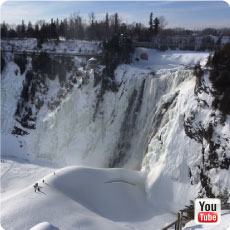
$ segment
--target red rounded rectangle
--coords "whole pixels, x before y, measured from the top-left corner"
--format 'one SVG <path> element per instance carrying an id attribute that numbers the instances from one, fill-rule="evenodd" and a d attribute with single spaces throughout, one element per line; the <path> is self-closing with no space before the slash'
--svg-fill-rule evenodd
<path id="1" fill-rule="evenodd" d="M 199 212 L 198 215 L 198 221 L 201 223 L 214 223 L 218 221 L 218 213 L 216 212 Z"/>

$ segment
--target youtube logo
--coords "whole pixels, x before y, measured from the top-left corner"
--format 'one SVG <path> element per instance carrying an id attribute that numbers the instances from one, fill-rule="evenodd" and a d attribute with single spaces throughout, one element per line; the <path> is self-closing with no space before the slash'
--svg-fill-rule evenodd
<path id="1" fill-rule="evenodd" d="M 199 223 L 214 223 L 218 221 L 218 214 L 215 212 L 199 212 L 198 215 L 198 219 Z"/>
<path id="2" fill-rule="evenodd" d="M 196 199 L 195 204 L 195 222 L 198 224 L 218 224 L 220 223 L 221 213 L 221 204 L 219 199 L 214 199 L 208 198 L 206 199 Z"/>

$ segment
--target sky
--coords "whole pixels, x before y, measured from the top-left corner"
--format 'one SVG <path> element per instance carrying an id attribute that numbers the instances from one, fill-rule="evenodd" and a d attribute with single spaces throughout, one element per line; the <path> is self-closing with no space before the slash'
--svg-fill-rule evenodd
<path id="1" fill-rule="evenodd" d="M 230 27 L 230 8 L 226 2 L 221 1 L 199 2 L 195 1 L 185 2 L 163 1 L 159 2 L 155 1 L 147 1 L 149 2 L 141 1 L 106 1 L 100 2 L 92 1 L 94 2 L 84 1 L 6 1 L 1 7 L 1 22 L 5 21 L 6 23 L 13 24 L 21 23 L 22 19 L 27 23 L 31 21 L 34 23 L 40 20 L 44 19 L 49 22 L 51 18 L 57 19 L 56 18 L 62 19 L 68 17 L 73 13 L 79 13 L 88 22 L 88 15 L 90 12 L 94 12 L 98 21 L 104 18 L 106 13 L 112 14 L 116 12 L 120 15 L 121 19 L 125 22 L 140 22 L 148 26 L 149 15 L 152 11 L 154 17 L 164 16 L 168 23 L 167 28 L 182 27 L 190 29 L 202 29 L 206 27 L 214 27 L 218 28 L 225 27 Z"/>

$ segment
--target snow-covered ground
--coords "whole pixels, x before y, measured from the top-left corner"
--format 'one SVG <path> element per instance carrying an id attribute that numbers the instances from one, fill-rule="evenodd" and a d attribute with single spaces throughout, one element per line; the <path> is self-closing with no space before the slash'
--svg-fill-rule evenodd
<path id="1" fill-rule="evenodd" d="M 22 229 L 41 230 L 54 230 L 63 229 L 67 230 L 76 229 L 96 230 L 119 229 L 124 230 L 135 229 L 148 230 L 153 228 L 156 230 L 161 228 L 176 219 L 176 215 L 172 213 L 165 213 L 161 211 L 162 207 L 157 200 L 159 197 L 155 199 L 156 202 L 154 206 L 149 201 L 145 189 L 145 183 L 146 175 L 141 172 L 122 169 L 100 169 L 76 167 L 68 167 L 61 169 L 48 168 L 43 166 L 34 165 L 27 162 L 8 158 L 1 164 L 2 176 L 1 181 L 1 226 L 6 230 L 18 230 Z M 194 222 L 189 222 L 184 229 L 189 230 L 228 230 L 230 225 L 229 219 L 230 217 L 230 212 L 225 212 L 222 217 L 221 225 L 213 227 L 208 226 L 195 225 Z M 40 192 L 34 192 L 33 184 L 38 183 L 40 187 Z"/>
<path id="2" fill-rule="evenodd" d="M 50 166 L 35 165 L 28 162 L 19 158 L 4 158 L 4 163 L 1 163 L 1 199 L 3 199 L 10 196 L 15 194 L 34 183 L 35 181 L 40 179 L 41 177 L 45 176 L 49 173 L 54 171 L 55 169 Z"/>
<path id="3" fill-rule="evenodd" d="M 48 222 L 59 229 L 71 230 L 72 229 L 92 229 L 96 230 L 109 229 L 149 229 L 153 222 L 156 229 L 160 229 L 161 226 L 175 219 L 175 215 L 163 213 L 149 203 L 146 196 L 145 187 L 145 174 L 137 171 L 132 171 L 124 169 L 101 169 L 74 167 L 67 167 L 62 169 L 56 170 L 52 168 L 47 168 L 23 162 L 17 162 L 10 159 L 5 159 L 5 163 L 1 163 L 3 172 L 2 185 L 4 189 L 1 199 L 2 210 L 1 215 L 1 223 L 4 229 L 10 230 L 29 229 L 38 224 L 44 222 Z M 33 185 L 37 182 L 41 188 L 41 192 L 34 192 Z M 44 229 L 38 227 L 34 229 Z M 45 179 L 45 183 L 41 182 Z"/>
<path id="4" fill-rule="evenodd" d="M 137 48 L 135 53 L 133 57 L 133 65 L 140 68 L 145 68 L 154 70 L 154 71 L 162 69 L 170 69 L 181 66 L 189 66 L 189 67 L 193 66 L 198 63 L 202 64 L 200 65 L 205 65 L 210 52 L 188 51 L 182 51 L 178 50 L 170 51 L 164 51 L 164 52 L 156 50 L 149 49 L 143 48 Z M 143 60 L 139 57 L 144 53 L 146 53 L 148 57 L 148 60 Z"/>
<path id="5" fill-rule="evenodd" d="M 59 41 L 58 44 L 55 40 L 51 40 L 42 44 L 41 51 L 60 53 L 70 53 L 68 54 L 75 53 L 101 53 L 101 48 L 100 46 L 101 42 L 93 42 L 77 40 Z M 15 52 L 18 51 L 22 52 L 26 50 L 29 51 L 36 51 L 38 50 L 37 45 L 37 40 L 35 39 L 13 39 L 11 40 L 5 40 L 1 41 L 1 45 L 3 48 L 3 50 L 11 51 Z"/>
<path id="6" fill-rule="evenodd" d="M 123 169 L 103 169 L 74 167 L 74 166 L 61 169 L 50 168 L 31 164 L 17 159 L 7 158 L 1 165 L 1 226 L 6 230 L 19 230 L 23 229 L 40 230 L 59 230 L 63 229 L 68 230 L 74 229 L 99 230 L 116 229 L 127 230 L 134 229 L 139 230 L 160 229 L 176 219 L 176 214 L 162 212 L 163 203 L 158 202 L 159 196 L 155 198 L 155 205 L 151 203 L 146 195 L 145 186 L 146 175 L 142 172 Z M 225 211 L 222 216 L 221 224 L 213 227 L 209 226 L 195 225 L 193 220 L 184 227 L 184 230 L 228 230 L 230 226 L 230 212 Z M 38 183 L 40 187 L 40 192 L 34 192 L 33 184 Z"/>

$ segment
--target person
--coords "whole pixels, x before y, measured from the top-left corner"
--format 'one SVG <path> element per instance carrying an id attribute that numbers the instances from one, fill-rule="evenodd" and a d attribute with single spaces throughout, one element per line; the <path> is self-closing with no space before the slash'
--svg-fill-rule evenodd
<path id="1" fill-rule="evenodd" d="M 36 185 L 33 186 L 35 191 L 36 193 L 37 186 Z"/>
<path id="2" fill-rule="evenodd" d="M 43 183 L 45 183 L 45 180 L 42 180 Z"/>
<path id="3" fill-rule="evenodd" d="M 40 192 L 40 188 L 38 186 L 37 188 L 38 192 Z"/>

